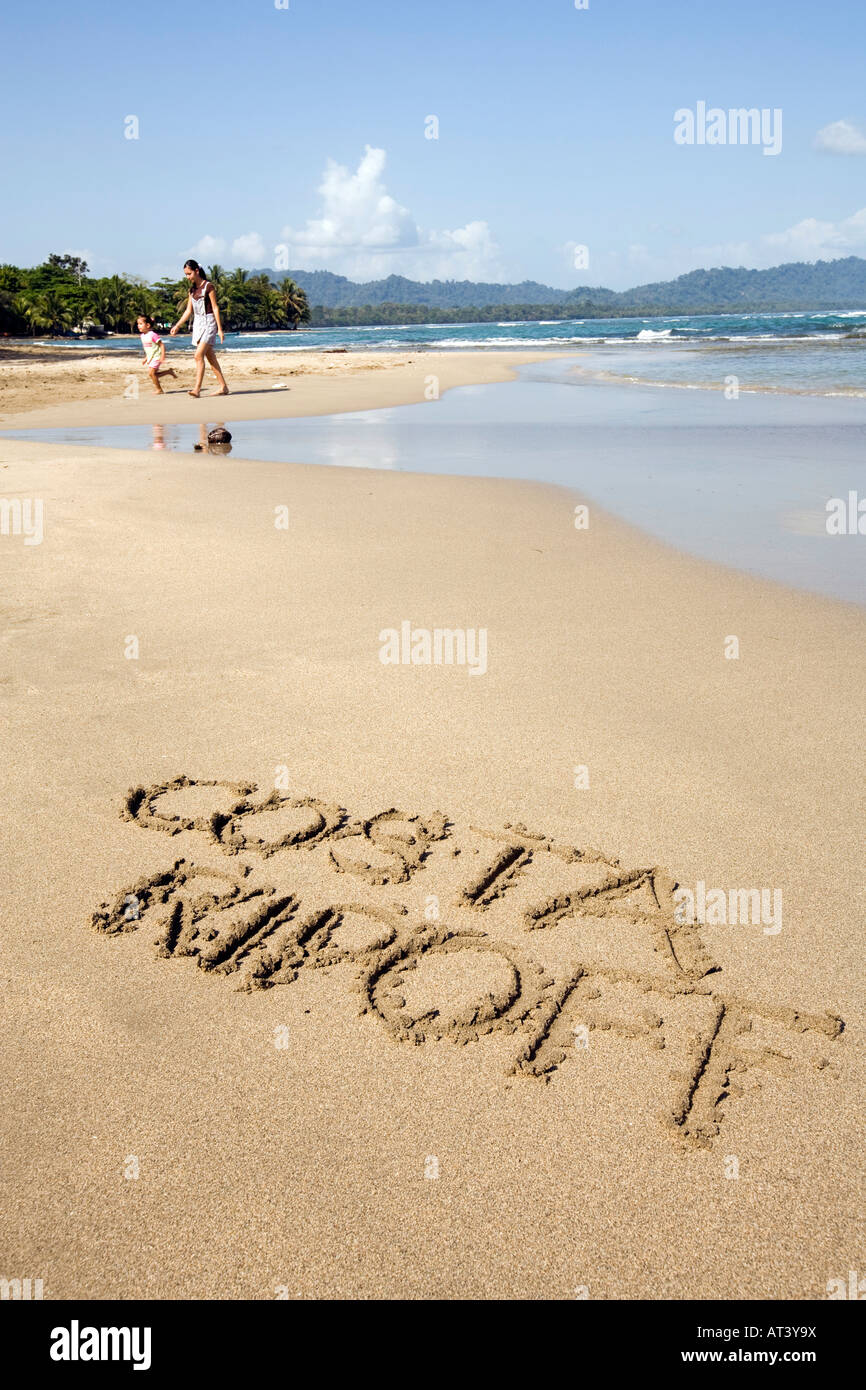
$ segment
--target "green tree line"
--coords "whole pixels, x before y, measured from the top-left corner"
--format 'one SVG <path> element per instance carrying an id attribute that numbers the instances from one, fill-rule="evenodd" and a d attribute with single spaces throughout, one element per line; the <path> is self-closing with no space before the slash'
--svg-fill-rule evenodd
<path id="1" fill-rule="evenodd" d="M 687 310 L 673 303 L 647 301 L 624 304 L 599 304 L 585 299 L 564 303 L 504 304 L 443 309 L 426 305 L 395 303 L 336 308 L 312 306 L 310 324 L 315 327 L 429 324 L 506 323 L 545 321 L 598 320 L 679 316 L 686 313 L 692 315 L 714 315 L 729 311 L 726 307 L 710 301 L 698 302 Z M 756 300 L 745 307 L 741 302 L 737 307 L 740 312 L 759 313 L 784 312 L 798 307 L 794 302 Z"/>
<path id="2" fill-rule="evenodd" d="M 217 264 L 207 272 L 216 288 L 224 325 L 228 331 L 297 329 L 300 325 L 326 327 L 515 322 L 544 320 L 605 319 L 727 312 L 735 305 L 738 312 L 778 312 L 803 308 L 803 295 L 811 292 L 810 309 L 838 308 L 864 282 L 861 304 L 866 303 L 865 261 L 849 258 L 840 263 L 781 267 L 769 272 L 719 270 L 693 272 L 675 281 L 620 293 L 583 287 L 553 301 L 507 302 L 438 307 L 422 302 L 389 300 L 358 305 L 309 305 L 307 291 L 291 276 L 272 281 L 268 272 L 227 271 Z M 29 269 L 0 265 L 0 334 L 65 336 L 77 331 L 134 333 L 137 315 L 145 311 L 161 329 L 169 327 L 185 306 L 188 290 L 187 281 L 163 279 L 151 285 L 136 276 L 89 277 L 87 263 L 73 256 L 52 254 L 44 264 Z M 525 287 L 485 286 L 462 282 L 458 289 L 505 290 Z M 326 291 L 326 272 L 316 274 L 314 294 Z M 412 283 L 393 276 L 391 282 L 398 293 Z M 526 281 L 527 291 L 547 289 Z M 811 272 L 810 292 L 801 277 Z M 416 286 L 432 293 L 434 286 Z"/>
<path id="3" fill-rule="evenodd" d="M 138 314 L 147 313 L 161 328 L 168 328 L 185 308 L 189 287 L 185 278 L 174 281 L 165 278 L 153 284 L 129 275 L 89 278 L 87 263 L 73 256 L 52 254 L 43 265 L 25 269 L 7 264 L 0 266 L 0 334 L 65 336 L 74 332 L 135 332 Z M 264 273 L 253 275 L 239 268 L 230 273 L 214 264 L 207 273 L 216 290 L 224 326 L 227 330 L 294 329 L 311 319 L 305 292 L 288 278 L 275 285 Z"/>

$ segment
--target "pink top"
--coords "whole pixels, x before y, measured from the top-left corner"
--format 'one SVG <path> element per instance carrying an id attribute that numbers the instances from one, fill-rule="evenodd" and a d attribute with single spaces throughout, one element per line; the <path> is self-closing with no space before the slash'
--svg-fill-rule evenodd
<path id="1" fill-rule="evenodd" d="M 145 355 L 146 363 L 149 368 L 157 364 L 160 358 L 160 344 L 162 340 L 158 334 L 152 330 L 148 332 L 140 335 L 142 345 Z"/>

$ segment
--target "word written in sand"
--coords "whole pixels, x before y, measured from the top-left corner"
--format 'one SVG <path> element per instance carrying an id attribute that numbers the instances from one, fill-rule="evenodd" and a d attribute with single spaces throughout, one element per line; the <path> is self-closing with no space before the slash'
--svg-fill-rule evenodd
<path id="1" fill-rule="evenodd" d="M 180 779 L 128 792 L 121 812 L 126 821 L 170 835 L 199 835 L 215 865 L 182 858 L 126 887 L 93 914 L 92 924 L 110 936 L 154 926 L 160 958 L 193 957 L 202 971 L 232 977 L 245 992 L 293 984 L 304 971 L 352 969 L 361 1012 L 400 1042 L 419 1046 L 446 1039 L 465 1046 L 486 1038 L 512 1039 L 507 1071 L 511 1077 L 548 1080 L 593 1047 L 624 1046 L 643 1051 L 670 1095 L 660 1118 L 670 1136 L 686 1148 L 710 1147 L 735 1098 L 756 1092 L 761 1074 L 807 1069 L 817 1076 L 836 1077 L 828 1047 L 844 1029 L 840 1017 L 742 999 L 724 989 L 696 922 L 677 920 L 675 879 L 660 867 L 627 868 L 600 850 L 561 845 L 516 823 L 497 832 L 457 826 L 442 814 L 419 815 L 390 808 L 364 819 L 321 799 L 280 794 L 257 796 L 256 784 Z"/>

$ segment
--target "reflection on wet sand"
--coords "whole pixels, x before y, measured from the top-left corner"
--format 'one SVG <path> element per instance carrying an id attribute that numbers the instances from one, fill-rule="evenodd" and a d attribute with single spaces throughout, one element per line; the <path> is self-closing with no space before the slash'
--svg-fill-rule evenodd
<path id="1" fill-rule="evenodd" d="M 719 391 L 677 392 L 575 380 L 568 360 L 521 368 L 519 381 L 447 391 L 438 401 L 319 417 L 277 417 L 238 422 L 232 450 L 244 459 L 500 478 L 525 478 L 564 486 L 684 551 L 777 580 L 859 603 L 866 601 L 866 581 L 858 548 L 826 532 L 827 501 L 857 491 L 862 473 L 862 441 L 866 420 L 866 400 L 743 392 L 735 410 Z M 17 439 L 120 448 L 151 447 L 191 451 L 228 453 L 228 446 L 209 443 L 209 426 L 179 422 L 152 428 L 132 425 L 14 431 Z"/>

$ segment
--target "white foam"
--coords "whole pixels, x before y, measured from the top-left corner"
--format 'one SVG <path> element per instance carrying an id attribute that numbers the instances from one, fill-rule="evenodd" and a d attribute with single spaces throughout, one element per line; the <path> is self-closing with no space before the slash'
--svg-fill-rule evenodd
<path id="1" fill-rule="evenodd" d="M 592 339 L 579 337 L 534 338 L 492 337 L 476 339 L 444 339 L 425 341 L 424 346 L 436 348 L 450 348 L 501 347 L 514 346 L 529 350 L 543 346 L 561 346 L 565 344 L 578 344 L 602 341 L 601 339 Z M 402 347 L 413 346 L 401 343 Z"/>

